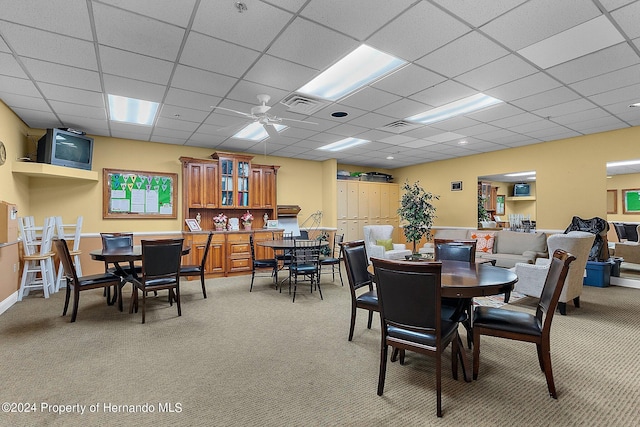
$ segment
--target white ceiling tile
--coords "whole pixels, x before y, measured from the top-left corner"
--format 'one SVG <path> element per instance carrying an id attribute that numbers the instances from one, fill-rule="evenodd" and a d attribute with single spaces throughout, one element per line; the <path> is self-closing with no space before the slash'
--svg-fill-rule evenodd
<path id="1" fill-rule="evenodd" d="M 91 42 L 81 40 L 36 29 L 4 22 L 1 22 L 2 36 L 18 56 L 33 58 L 54 63 L 63 63 L 70 66 L 93 70 L 97 70 L 97 64 L 94 46 Z"/>
<path id="2" fill-rule="evenodd" d="M 454 77 L 469 71 L 475 68 L 507 55 L 508 51 L 490 40 L 481 34 L 476 32 L 472 32 L 464 35 L 448 44 L 421 58 L 415 62 L 429 69 L 448 76 Z"/>
<path id="3" fill-rule="evenodd" d="M 567 84 L 572 83 L 640 63 L 640 59 L 626 43 L 619 44 L 548 69 L 547 71 L 553 76 Z"/>
<path id="4" fill-rule="evenodd" d="M 366 87 L 354 93 L 341 100 L 340 103 L 366 110 L 372 111 L 388 105 L 401 99 L 401 97 L 387 92 L 370 87 Z"/>
<path id="5" fill-rule="evenodd" d="M 410 98 L 414 100 L 425 104 L 428 106 L 436 107 L 476 94 L 478 91 L 451 80 L 446 81 L 436 85 L 413 95 Z M 418 113 L 425 110 L 416 109 L 414 114 Z"/>
<path id="6" fill-rule="evenodd" d="M 39 97 L 40 95 L 34 84 L 31 80 L 25 79 L 2 75 L 0 75 L 0 91 L 9 94 L 14 94 L 27 96 L 34 97 Z"/>
<path id="7" fill-rule="evenodd" d="M 22 78 L 27 78 L 27 76 L 21 67 L 12 54 L 8 53 L 4 53 L 0 52 L 0 75 L 17 77 Z"/>
<path id="8" fill-rule="evenodd" d="M 439 4 L 453 13 L 459 16 L 468 22 L 477 27 L 501 15 L 526 1 L 527 0 L 434 0 L 434 2 Z"/>
<path id="9" fill-rule="evenodd" d="M 524 111 L 516 106 L 504 103 L 500 103 L 502 104 L 497 104 L 491 108 L 489 108 L 467 114 L 466 116 L 475 120 L 483 122 L 489 122 L 503 118 L 523 113 Z"/>
<path id="10" fill-rule="evenodd" d="M 297 18 L 278 38 L 268 50 L 268 54 L 319 70 L 327 68 L 359 46 L 358 42 L 336 32 L 304 19 Z M 329 45 L 332 49 L 326 49 Z"/>
<path id="11" fill-rule="evenodd" d="M 102 92 L 91 91 L 66 87 L 47 83 L 39 83 L 38 85 L 45 97 L 51 100 L 66 102 L 104 108 L 105 102 Z"/>
<path id="12" fill-rule="evenodd" d="M 631 85 L 639 81 L 640 71 L 640 65 L 635 65 L 604 74 L 569 85 L 573 89 L 585 96 L 597 94 L 623 87 Z"/>
<path id="13" fill-rule="evenodd" d="M 48 111 L 36 110 L 14 106 L 10 107 L 15 113 L 20 115 L 21 119 L 29 126 L 34 129 L 45 129 L 51 127 L 60 127 L 62 123 L 58 119 L 50 109 Z"/>
<path id="14" fill-rule="evenodd" d="M 638 0 L 600 0 L 600 3 L 604 6 L 606 10 L 611 12 L 612 11 L 617 9 L 620 7 Z"/>
<path id="15" fill-rule="evenodd" d="M 92 34 L 86 0 L 47 1 L 43 2 L 38 0 L 22 0 L 17 2 L 10 0 L 0 0 L 0 10 L 2 10 L 2 19 L 60 34 L 88 40 L 92 40 Z"/>
<path id="16" fill-rule="evenodd" d="M 269 55 L 263 55 L 252 67 L 245 76 L 247 80 L 261 84 L 289 91 L 294 91 L 302 86 L 319 73 L 314 69 Z"/>
<path id="17" fill-rule="evenodd" d="M 468 27 L 436 7 L 426 2 L 419 2 L 372 36 L 366 43 L 385 52 L 394 54 L 405 60 L 413 61 L 453 40 L 470 31 Z"/>
<path id="18" fill-rule="evenodd" d="M 482 91 L 513 81 L 534 73 L 537 71 L 534 67 L 514 55 L 509 55 L 456 77 L 456 80 L 476 89 Z"/>
<path id="19" fill-rule="evenodd" d="M 178 121 L 185 121 L 194 123 L 199 124 L 208 116 L 208 112 L 199 110 L 176 106 L 168 104 L 164 104 L 160 109 L 158 116 L 161 118 L 165 118 L 172 119 Z M 163 127 L 168 127 L 166 126 L 160 126 Z"/>
<path id="20" fill-rule="evenodd" d="M 611 13 L 612 16 L 620 26 L 627 36 L 632 39 L 640 37 L 640 29 L 638 25 L 640 21 L 640 2 L 636 1 Z"/>
<path id="21" fill-rule="evenodd" d="M 590 99 L 595 103 L 602 106 L 618 103 L 622 103 L 628 105 L 635 99 L 640 98 L 640 83 L 602 93 L 591 96 Z"/>
<path id="22" fill-rule="evenodd" d="M 492 121 L 492 125 L 506 129 L 510 129 L 516 126 L 533 122 L 539 120 L 540 118 L 539 116 L 529 113 L 523 113 L 515 115 Z"/>
<path id="23" fill-rule="evenodd" d="M 109 75 L 104 75 L 104 82 L 105 92 L 108 94 L 124 96 L 147 101 L 157 102 L 161 102 L 164 96 L 165 89 L 165 85 L 159 85 L 121 77 Z"/>
<path id="24" fill-rule="evenodd" d="M 102 91 L 102 87 L 100 81 L 100 77 L 98 72 L 60 64 L 56 64 L 29 58 L 22 58 L 22 61 L 28 68 L 32 78 L 38 82 L 43 82 L 93 91 Z"/>
<path id="25" fill-rule="evenodd" d="M 138 13 L 162 21 L 184 27 L 188 25 L 196 0 L 180 0 L 180 3 L 173 0 L 138 0 L 134 1 L 126 0 L 107 0 L 110 5 Z"/>
<path id="26" fill-rule="evenodd" d="M 49 102 L 53 109 L 62 116 L 67 115 L 90 118 L 92 119 L 105 120 L 106 118 L 106 109 L 104 106 L 96 107 L 85 105 L 59 101 L 50 100 Z"/>
<path id="27" fill-rule="evenodd" d="M 507 102 L 550 90 L 561 86 L 561 83 L 550 77 L 544 73 L 539 72 L 528 76 L 488 90 L 484 92 L 486 94 Z"/>
<path id="28" fill-rule="evenodd" d="M 392 2 L 385 0 L 353 0 L 346 2 L 339 0 L 323 0 L 321 1 L 312 1 L 302 10 L 301 15 L 315 21 L 349 35 L 359 40 L 364 40 L 388 21 L 389 18 L 402 13 L 414 0 L 396 0 Z"/>
<path id="29" fill-rule="evenodd" d="M 211 111 L 211 106 L 217 105 L 221 100 L 221 98 L 214 96 L 171 87 L 168 92 L 165 99 L 165 104 L 196 109 L 204 111 Z"/>
<path id="30" fill-rule="evenodd" d="M 24 96 L 25 95 L 7 93 L 3 96 L 3 100 L 5 104 L 12 108 L 19 108 L 42 111 L 50 111 L 50 108 L 42 97 L 38 97 Z"/>
<path id="31" fill-rule="evenodd" d="M 188 37 L 180 58 L 180 63 L 186 65 L 208 70 L 226 75 L 243 75 L 255 61 L 259 55 L 257 51 L 238 46 L 207 36 L 192 32 Z"/>
<path id="32" fill-rule="evenodd" d="M 380 114 L 398 119 L 402 119 L 426 110 L 431 107 L 425 104 L 409 99 L 404 98 L 400 100 L 381 108 L 377 109 L 375 112 Z"/>
<path id="33" fill-rule="evenodd" d="M 355 118 L 348 122 L 352 124 L 358 126 L 372 128 L 378 128 L 394 121 L 393 118 L 375 113 L 367 113 L 363 115 Z"/>
<path id="34" fill-rule="evenodd" d="M 534 111 L 546 107 L 559 104 L 577 99 L 581 97 L 571 90 L 563 86 L 558 88 L 527 97 L 516 100 L 511 102 L 512 104 L 525 110 Z"/>
<path id="35" fill-rule="evenodd" d="M 408 64 L 408 65 L 376 82 L 372 86 L 379 89 L 402 96 L 409 96 L 425 89 L 443 82 L 446 78 L 414 64 Z"/>
<path id="36" fill-rule="evenodd" d="M 102 72 L 109 74 L 165 85 L 168 83 L 175 63 L 146 56 L 104 46 L 100 46 L 99 50 Z"/>
<path id="37" fill-rule="evenodd" d="M 93 2 L 93 9 L 97 37 L 97 41 L 101 44 L 172 61 L 176 59 L 185 33 L 184 29 L 149 18 L 102 4 Z"/>
<path id="38" fill-rule="evenodd" d="M 538 115 L 542 117 L 552 117 L 569 114 L 575 112 L 591 109 L 594 107 L 594 104 L 584 99 L 577 99 L 572 101 L 548 107 L 533 111 L 533 113 Z"/>
<path id="39" fill-rule="evenodd" d="M 499 17 L 485 25 L 480 29 L 492 37 L 499 40 L 514 51 L 530 45 L 579 24 L 594 18 L 601 13 L 593 3 L 582 0 L 531 0 Z"/>
<path id="40" fill-rule="evenodd" d="M 600 108 L 593 108 L 591 109 L 553 117 L 551 120 L 556 123 L 569 127 L 574 123 L 585 122 L 585 121 L 596 120 L 605 117 L 610 117 L 610 114 L 606 111 Z"/>
<path id="41" fill-rule="evenodd" d="M 216 73 L 209 72 L 189 67 L 179 65 L 176 69 L 172 82 L 173 87 L 215 96 L 224 96 L 233 86 L 237 82 L 236 78 L 229 77 Z"/>
<path id="42" fill-rule="evenodd" d="M 379 139 L 380 142 L 382 142 L 393 145 L 400 145 L 408 143 L 416 140 L 416 138 L 414 138 L 402 135 L 392 135 L 394 136 L 390 136 L 383 138 Z"/>
<path id="43" fill-rule="evenodd" d="M 439 134 L 429 137 L 428 140 L 436 142 L 444 142 L 453 140 L 458 139 L 464 139 L 466 135 L 463 135 L 452 132 L 447 132 Z"/>

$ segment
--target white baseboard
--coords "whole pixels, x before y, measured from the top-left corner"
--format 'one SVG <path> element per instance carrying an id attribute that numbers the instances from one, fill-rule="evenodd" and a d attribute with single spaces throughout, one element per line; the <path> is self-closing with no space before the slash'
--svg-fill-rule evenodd
<path id="1" fill-rule="evenodd" d="M 640 281 L 635 279 L 631 279 L 619 277 L 611 277 L 610 280 L 610 285 L 640 289 Z"/>
<path id="2" fill-rule="evenodd" d="M 0 315 L 10 308 L 13 305 L 17 302 L 18 292 L 19 291 L 16 291 L 7 298 L 2 301 L 0 301 Z"/>

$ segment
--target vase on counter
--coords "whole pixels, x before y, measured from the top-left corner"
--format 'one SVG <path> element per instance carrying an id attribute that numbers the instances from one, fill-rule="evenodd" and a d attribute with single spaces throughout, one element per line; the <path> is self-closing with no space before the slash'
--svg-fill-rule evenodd
<path id="1" fill-rule="evenodd" d="M 244 222 L 243 225 L 244 225 L 244 229 L 247 230 L 251 230 L 252 228 L 252 223 L 250 222 Z"/>
<path id="2" fill-rule="evenodd" d="M 224 231 L 225 227 L 225 224 L 221 223 L 215 223 L 215 230 L 218 231 Z"/>

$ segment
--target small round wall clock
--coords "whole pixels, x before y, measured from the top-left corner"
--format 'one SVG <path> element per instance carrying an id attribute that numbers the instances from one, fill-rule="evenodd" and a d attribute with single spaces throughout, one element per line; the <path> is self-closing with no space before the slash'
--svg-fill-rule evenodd
<path id="1" fill-rule="evenodd" d="M 0 165 L 3 165 L 6 161 L 6 149 L 3 142 L 1 140 L 0 143 Z"/>

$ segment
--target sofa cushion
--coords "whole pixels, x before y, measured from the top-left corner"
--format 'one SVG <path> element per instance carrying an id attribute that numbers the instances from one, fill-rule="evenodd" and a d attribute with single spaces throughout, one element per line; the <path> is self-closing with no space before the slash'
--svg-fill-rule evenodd
<path id="1" fill-rule="evenodd" d="M 476 247 L 476 251 L 479 252 L 489 253 L 493 253 L 494 239 L 494 233 L 490 232 L 473 232 L 470 237 L 477 241 Z"/>
<path id="2" fill-rule="evenodd" d="M 495 233 L 494 253 L 522 255 L 525 251 L 531 251 L 543 254 L 547 252 L 547 237 L 545 233 L 526 233 L 502 230 Z"/>
<path id="3" fill-rule="evenodd" d="M 469 238 L 469 234 L 477 230 L 459 229 L 439 229 L 434 233 L 434 238 L 443 239 L 456 239 L 465 240 Z"/>

